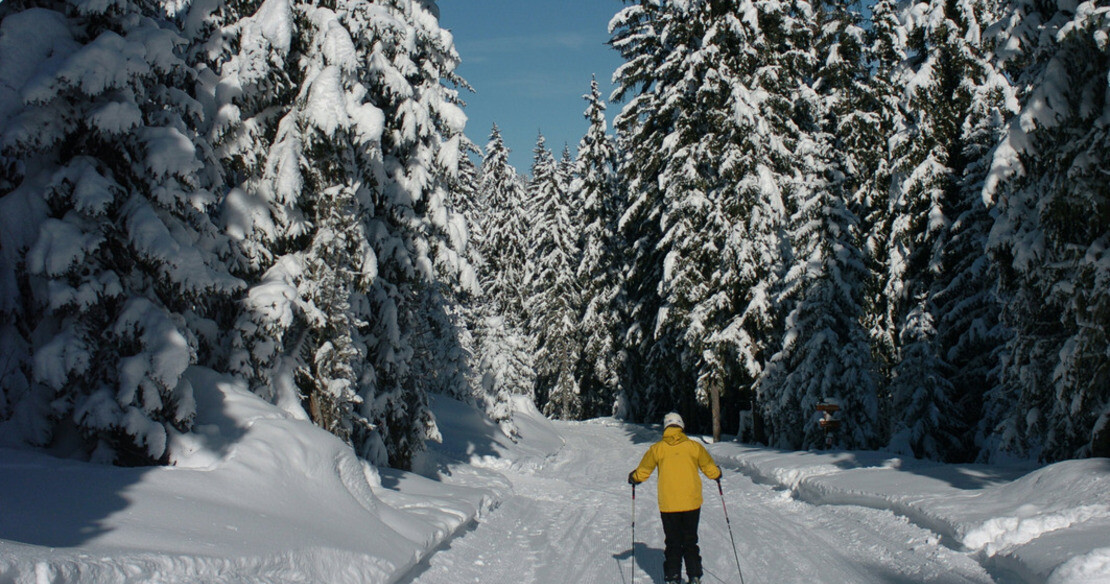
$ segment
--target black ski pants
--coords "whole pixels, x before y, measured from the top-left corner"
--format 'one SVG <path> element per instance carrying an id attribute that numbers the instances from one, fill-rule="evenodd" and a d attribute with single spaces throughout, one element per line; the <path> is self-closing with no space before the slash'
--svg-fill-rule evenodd
<path id="1" fill-rule="evenodd" d="M 664 579 L 668 581 L 681 579 L 681 572 L 683 561 L 685 562 L 687 577 L 692 578 L 699 578 L 703 575 L 701 558 L 698 543 L 698 528 L 700 517 L 700 508 L 690 511 L 667 513 L 661 513 L 663 527 L 665 538 L 664 563 Z"/>

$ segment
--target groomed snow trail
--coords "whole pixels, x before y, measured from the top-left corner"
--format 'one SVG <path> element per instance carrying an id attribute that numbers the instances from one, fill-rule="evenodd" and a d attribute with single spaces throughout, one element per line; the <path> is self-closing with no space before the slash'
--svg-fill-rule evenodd
<path id="1" fill-rule="evenodd" d="M 656 501 L 655 477 L 637 488 L 635 574 L 630 565 L 632 499 L 626 478 L 649 445 L 659 438 L 658 431 L 606 421 L 576 423 L 555 423 L 567 442 L 563 450 L 541 470 L 505 470 L 515 493 L 468 531 L 455 538 L 400 581 L 404 584 L 633 584 L 662 584 L 662 533 Z M 746 584 L 833 583 L 841 584 L 980 583 L 995 582 L 972 557 L 943 546 L 936 535 L 891 513 L 850 506 L 814 506 L 794 500 L 788 493 L 755 482 L 723 464 L 725 497 Z M 740 583 L 719 494 L 714 483 L 704 479 L 704 502 L 700 531 L 706 583 Z"/>

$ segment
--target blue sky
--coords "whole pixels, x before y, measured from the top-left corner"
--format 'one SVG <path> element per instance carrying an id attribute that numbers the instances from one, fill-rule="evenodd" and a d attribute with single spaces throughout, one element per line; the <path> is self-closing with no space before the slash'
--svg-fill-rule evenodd
<path id="1" fill-rule="evenodd" d="M 463 93 L 468 118 L 467 135 L 481 147 L 485 148 L 493 122 L 498 125 L 511 152 L 510 161 L 522 173 L 529 174 L 537 136 L 541 131 L 558 159 L 566 143 L 573 154 L 588 125 L 583 115 L 587 104 L 581 97 L 589 92 L 591 75 L 596 74 L 606 101 L 611 93 L 610 75 L 622 62 L 618 54 L 607 45 L 609 20 L 625 5 L 619 0 L 439 0 L 440 25 L 452 32 L 462 63 L 457 72 L 475 88 L 476 93 Z M 622 104 L 611 104 L 607 112 L 610 124 Z"/>

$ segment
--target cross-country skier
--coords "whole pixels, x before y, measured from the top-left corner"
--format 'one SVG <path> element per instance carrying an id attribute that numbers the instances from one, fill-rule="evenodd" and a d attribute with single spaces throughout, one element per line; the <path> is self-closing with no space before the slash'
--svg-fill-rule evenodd
<path id="1" fill-rule="evenodd" d="M 637 469 L 629 473 L 628 482 L 634 485 L 646 481 L 657 466 L 659 470 L 658 498 L 665 538 L 664 565 L 665 584 L 681 584 L 681 568 L 684 560 L 690 584 L 700 584 L 703 573 L 698 541 L 698 527 L 702 502 L 702 485 L 698 469 L 712 480 L 720 480 L 721 472 L 703 446 L 684 435 L 684 421 L 678 413 L 672 412 L 665 415 L 663 439 L 650 447 L 643 457 Z"/>

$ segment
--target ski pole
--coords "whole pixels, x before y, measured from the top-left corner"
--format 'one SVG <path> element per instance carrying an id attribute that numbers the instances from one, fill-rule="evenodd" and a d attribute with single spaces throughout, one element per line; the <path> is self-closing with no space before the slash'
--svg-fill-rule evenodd
<path id="1" fill-rule="evenodd" d="M 734 536 L 731 527 L 731 523 L 728 514 L 723 493 L 723 489 L 719 476 L 716 480 L 721 499 L 722 505 L 732 544 L 737 567 L 740 578 L 741 584 L 744 584 L 744 579 L 742 573 Z"/>
<path id="2" fill-rule="evenodd" d="M 635 580 L 635 544 L 636 540 L 635 535 L 636 511 L 635 512 L 636 504 L 635 506 L 636 498 L 636 486 L 633 482 L 632 487 L 632 537 L 631 560 L 631 580 L 630 584 L 634 584 Z"/>

